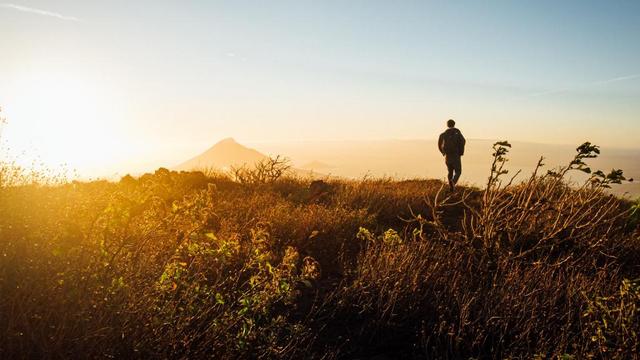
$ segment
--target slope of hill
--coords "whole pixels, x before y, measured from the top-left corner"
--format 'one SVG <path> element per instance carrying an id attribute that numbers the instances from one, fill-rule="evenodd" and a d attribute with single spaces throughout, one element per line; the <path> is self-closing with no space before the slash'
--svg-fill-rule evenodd
<path id="1" fill-rule="evenodd" d="M 353 141 L 344 141 L 266 142 L 251 144 L 265 153 L 278 154 L 285 154 L 302 163 L 309 162 L 319 162 L 331 164 L 331 175 L 349 178 L 361 178 L 366 175 L 375 177 L 390 176 L 397 178 L 432 178 L 443 179 L 446 175 L 446 167 L 435 140 L 387 140 Z M 533 170 L 541 156 L 545 157 L 545 171 L 561 165 L 565 165 L 574 157 L 576 145 L 560 145 L 519 142 L 515 141 L 509 155 L 510 160 L 507 166 L 512 174 L 522 169 L 519 179 L 525 179 Z M 467 184 L 484 187 L 487 181 L 487 172 L 491 163 L 491 150 L 494 140 L 476 139 L 467 139 L 467 147 L 463 162 L 462 181 Z M 591 160 L 592 168 L 608 171 L 613 168 L 623 169 L 626 176 L 640 181 L 640 149 L 621 149 L 602 147 L 602 154 L 596 159 Z M 636 181 L 612 188 L 618 196 L 627 193 L 633 197 L 640 196 L 640 182 Z M 584 178 L 583 173 L 573 173 L 574 181 L 581 182 Z"/>
<path id="2" fill-rule="evenodd" d="M 323 359 L 534 358 L 542 353 L 549 358 L 604 358 L 635 359 L 640 349 L 639 332 L 640 284 L 629 279 L 640 279 L 640 217 L 628 211 L 632 205 L 597 191 L 565 191 L 563 184 L 539 179 L 529 186 L 505 191 L 497 187 L 486 193 L 464 188 L 453 194 L 441 191 L 443 184 L 436 180 L 328 180 L 319 195 L 308 180 L 282 178 L 263 184 L 245 184 L 220 174 L 210 178 L 199 172 L 173 172 L 161 169 L 138 178 L 126 177 L 116 184 L 103 181 L 46 186 L 0 187 L 0 358 L 12 359 L 52 357 L 115 358 Z"/>
<path id="3" fill-rule="evenodd" d="M 232 138 L 228 138 L 219 142 L 201 154 L 175 167 L 176 170 L 190 170 L 208 168 L 223 169 L 227 169 L 233 166 L 252 165 L 267 158 L 267 156 L 253 149 L 244 146 L 238 143 Z"/>
<path id="4" fill-rule="evenodd" d="M 265 154 L 284 156 L 304 165 L 290 169 L 293 173 L 307 177 L 322 177 L 329 172 L 333 176 L 351 178 L 359 178 L 366 175 L 375 177 L 390 176 L 397 178 L 444 178 L 446 170 L 442 156 L 438 153 L 435 141 L 431 140 L 334 141 L 265 143 L 253 144 L 260 151 L 240 144 L 231 137 L 218 143 L 203 153 L 176 167 L 175 170 L 192 170 L 210 168 L 225 170 L 233 166 L 252 165 L 269 157 Z M 545 157 L 546 170 L 568 163 L 575 152 L 575 146 L 514 142 L 508 166 L 512 174 L 522 169 L 521 179 L 525 179 L 534 168 L 541 155 Z M 462 181 L 467 184 L 483 187 L 486 183 L 486 175 L 490 160 L 492 140 L 469 139 L 463 163 L 463 172 Z M 640 156 L 640 150 L 603 148 L 601 156 L 592 160 L 593 168 L 605 171 L 615 168 L 623 169 L 627 177 L 640 179 L 640 168 L 637 160 Z M 638 181 L 613 187 L 612 191 L 616 194 L 634 198 L 640 195 L 640 183 Z M 573 173 L 570 180 L 582 182 L 586 176 L 581 173 Z"/>

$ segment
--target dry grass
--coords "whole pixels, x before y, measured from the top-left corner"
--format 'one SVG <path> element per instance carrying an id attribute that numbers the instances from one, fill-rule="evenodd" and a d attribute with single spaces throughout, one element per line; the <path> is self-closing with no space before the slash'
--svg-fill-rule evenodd
<path id="1" fill-rule="evenodd" d="M 638 352 L 640 290 L 633 280 L 640 278 L 640 235 L 637 206 L 606 194 L 605 187 L 622 180 L 620 173 L 596 174 L 580 188 L 568 187 L 563 179 L 568 171 L 585 170 L 584 160 L 595 154 L 595 147 L 581 147 L 574 163 L 550 173 L 532 175 L 527 181 L 512 185 L 503 171 L 508 145 L 496 144 L 495 160 L 486 190 L 464 189 L 449 195 L 439 181 L 375 179 L 356 181 L 332 180 L 311 186 L 310 181 L 283 176 L 277 167 L 262 169 L 273 176 L 252 176 L 249 169 L 242 169 L 243 180 L 212 172 L 177 173 L 162 169 L 139 178 L 125 177 L 119 182 L 29 184 L 17 180 L 0 186 L 0 353 L 3 358 L 98 358 L 362 358 L 384 354 L 392 358 L 545 358 L 556 357 L 635 358 Z"/>

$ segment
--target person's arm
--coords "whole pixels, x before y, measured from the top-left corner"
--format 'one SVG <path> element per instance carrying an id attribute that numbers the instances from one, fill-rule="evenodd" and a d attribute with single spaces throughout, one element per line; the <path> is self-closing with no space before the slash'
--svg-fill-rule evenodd
<path id="1" fill-rule="evenodd" d="M 440 152 L 441 152 L 443 156 L 445 155 L 444 148 L 444 133 L 440 135 L 438 141 L 438 148 Z"/>
<path id="2" fill-rule="evenodd" d="M 460 131 L 460 147 L 459 152 L 462 157 L 464 154 L 466 142 L 466 140 Z"/>

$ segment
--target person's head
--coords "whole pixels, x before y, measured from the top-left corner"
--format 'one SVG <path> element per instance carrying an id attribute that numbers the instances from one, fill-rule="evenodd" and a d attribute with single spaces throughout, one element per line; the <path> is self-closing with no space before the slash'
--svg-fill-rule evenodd
<path id="1" fill-rule="evenodd" d="M 447 127 L 450 128 L 451 128 L 455 127 L 455 121 L 453 119 L 449 119 L 447 122 Z"/>

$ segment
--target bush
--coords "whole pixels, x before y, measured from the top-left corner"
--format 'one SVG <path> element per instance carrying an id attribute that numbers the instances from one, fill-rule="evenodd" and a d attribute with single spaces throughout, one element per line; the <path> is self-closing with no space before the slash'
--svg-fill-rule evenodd
<path id="1" fill-rule="evenodd" d="M 0 354 L 4 358 L 58 357 L 181 358 L 344 358 L 385 356 L 407 358 L 638 357 L 637 283 L 627 279 L 639 279 L 640 247 L 636 204 L 609 196 L 605 189 L 625 179 L 619 169 L 607 174 L 589 169 L 585 161 L 599 154 L 599 148 L 585 143 L 566 167 L 542 173 L 542 160 L 534 173 L 522 183 L 505 179 L 508 142 L 495 145 L 493 167 L 485 190 L 466 188 L 451 194 L 440 181 L 428 180 L 365 179 L 361 181 L 331 180 L 319 185 L 280 172 L 278 163 L 237 175 L 208 172 L 177 172 L 164 169 L 136 178 L 128 175 L 119 181 L 67 182 L 57 184 L 5 183 L 0 190 Z M 590 172 L 589 180 L 577 188 L 568 185 L 564 176 L 571 171 Z"/>
<path id="2" fill-rule="evenodd" d="M 609 296 L 596 296 L 592 298 L 587 297 L 587 309 L 584 314 L 586 322 L 586 336 L 590 335 L 594 346 L 592 352 L 588 355 L 622 359 L 632 358 L 640 352 L 640 345 L 638 340 L 640 335 L 640 284 L 638 280 L 634 281 L 623 279 L 618 291 Z"/>

